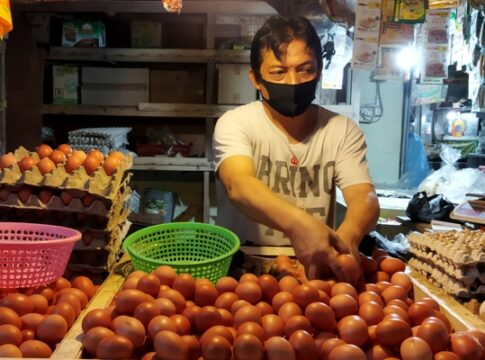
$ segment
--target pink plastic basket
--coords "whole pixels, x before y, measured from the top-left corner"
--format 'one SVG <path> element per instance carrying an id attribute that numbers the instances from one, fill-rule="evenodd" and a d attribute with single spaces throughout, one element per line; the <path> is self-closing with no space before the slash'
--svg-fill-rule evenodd
<path id="1" fill-rule="evenodd" d="M 81 232 L 67 227 L 40 224 L 28 223 L 0 222 L 0 288 L 9 289 L 32 287 L 48 284 L 63 275 L 75 242 L 81 239 Z"/>

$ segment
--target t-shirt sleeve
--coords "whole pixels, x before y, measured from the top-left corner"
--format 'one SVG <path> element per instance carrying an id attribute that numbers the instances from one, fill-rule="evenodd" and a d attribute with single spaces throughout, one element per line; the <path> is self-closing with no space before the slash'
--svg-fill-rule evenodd
<path id="1" fill-rule="evenodd" d="M 367 146 L 365 142 L 364 134 L 355 122 L 349 119 L 345 119 L 346 123 L 344 134 L 337 153 L 335 168 L 336 170 L 335 177 L 336 185 L 342 189 L 353 185 L 365 183 L 373 183 L 373 182 L 369 173 L 368 164 L 366 157 L 367 150 Z"/>
<path id="2" fill-rule="evenodd" d="M 238 109 L 227 111 L 221 118 L 219 118 L 214 129 L 213 140 L 214 166 L 216 172 L 224 160 L 232 156 L 239 155 L 252 156 L 250 137 L 248 133 L 248 128 L 244 124 L 244 119 L 239 108 Z"/>

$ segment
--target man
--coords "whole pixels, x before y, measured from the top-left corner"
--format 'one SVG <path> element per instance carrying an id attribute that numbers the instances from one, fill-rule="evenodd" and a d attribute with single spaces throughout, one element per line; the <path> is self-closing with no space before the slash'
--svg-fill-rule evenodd
<path id="1" fill-rule="evenodd" d="M 312 104 L 322 68 L 322 50 L 319 37 L 309 21 L 302 17 L 290 17 L 272 16 L 257 32 L 252 42 L 250 79 L 262 97 L 262 101 L 255 101 L 227 112 L 217 122 L 214 134 L 215 167 L 218 180 L 218 224 L 235 232 L 243 242 L 250 241 L 262 245 L 293 245 L 298 260 L 304 265 L 308 279 L 318 278 L 328 265 L 339 279 L 349 281 L 336 259 L 339 253 L 350 252 L 359 259 L 358 247 L 362 237 L 374 227 L 378 218 L 379 206 L 366 161 L 366 146 L 362 132 L 353 121 Z M 336 231 L 328 225 L 334 205 L 335 185 L 341 189 L 347 205 L 346 217 Z"/>

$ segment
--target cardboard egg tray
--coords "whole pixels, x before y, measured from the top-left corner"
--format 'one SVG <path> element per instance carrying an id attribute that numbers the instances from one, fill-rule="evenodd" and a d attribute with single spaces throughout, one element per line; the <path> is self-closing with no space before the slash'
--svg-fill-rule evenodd
<path id="1" fill-rule="evenodd" d="M 69 174 L 65 169 L 63 164 L 58 164 L 56 168 L 50 173 L 42 175 L 39 170 L 35 165 L 32 169 L 22 173 L 17 164 L 10 168 L 0 169 L 0 184 L 7 185 L 19 185 L 24 184 L 28 185 L 64 189 L 79 189 L 108 199 L 112 199 L 116 197 L 118 190 L 124 180 L 124 174 L 132 165 L 132 159 L 131 155 L 127 155 L 122 163 L 113 175 L 107 175 L 102 167 L 101 167 L 91 175 L 86 172 L 83 166 Z M 19 161 L 26 155 L 38 160 L 39 158 L 36 152 L 31 152 L 20 146 L 14 153 L 15 160 Z"/>
<path id="2" fill-rule="evenodd" d="M 485 262 L 484 258 L 485 240 L 485 232 L 468 230 L 450 231 L 442 233 L 411 233 L 408 237 L 410 244 L 410 252 L 412 256 L 408 264 L 424 275 L 430 278 L 433 283 L 448 293 L 459 297 L 468 299 L 485 293 Z"/>
<path id="3" fill-rule="evenodd" d="M 54 193 L 47 203 L 42 202 L 38 193 L 32 192 L 25 203 L 20 199 L 17 191 L 19 187 L 10 187 L 10 193 L 6 199 L 0 202 L 0 206 L 5 207 L 54 210 L 54 211 L 77 212 L 108 217 L 120 212 L 119 205 L 127 202 L 131 193 L 131 189 L 127 187 L 117 193 L 117 197 L 111 200 L 107 200 L 103 198 L 96 198 L 89 206 L 85 206 L 82 201 L 82 197 L 87 193 L 85 191 L 75 190 L 68 190 L 72 198 L 69 203 L 65 203 L 59 194 Z"/>

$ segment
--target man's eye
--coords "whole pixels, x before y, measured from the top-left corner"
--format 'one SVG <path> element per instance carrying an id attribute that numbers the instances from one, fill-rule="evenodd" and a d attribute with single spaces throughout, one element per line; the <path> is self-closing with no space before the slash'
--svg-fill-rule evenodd
<path id="1" fill-rule="evenodd" d="M 285 73 L 285 71 L 283 70 L 273 70 L 275 71 L 271 71 L 270 74 L 273 75 L 281 75 Z"/>

